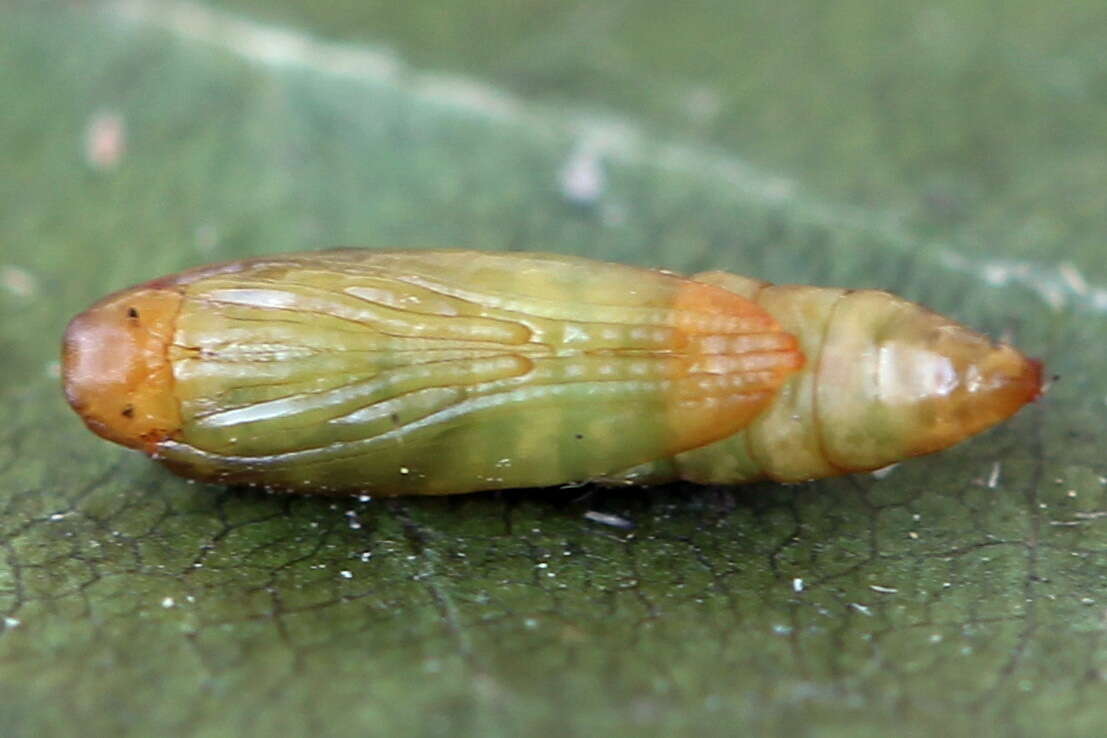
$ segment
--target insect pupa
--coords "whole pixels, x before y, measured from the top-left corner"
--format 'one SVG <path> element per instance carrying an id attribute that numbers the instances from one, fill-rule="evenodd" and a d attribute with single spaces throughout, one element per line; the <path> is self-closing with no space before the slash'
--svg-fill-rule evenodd
<path id="1" fill-rule="evenodd" d="M 948 447 L 1013 415 L 1041 392 L 1041 364 L 942 316 L 887 292 L 771 284 L 718 271 L 690 277 L 570 256 L 462 251 L 341 250 L 258 258 L 194 269 L 112 294 L 71 320 L 63 340 L 63 383 L 67 399 L 91 430 L 106 439 L 144 452 L 187 478 L 308 493 L 393 495 L 442 494 L 595 481 L 611 483 L 802 481 L 876 468 Z"/>

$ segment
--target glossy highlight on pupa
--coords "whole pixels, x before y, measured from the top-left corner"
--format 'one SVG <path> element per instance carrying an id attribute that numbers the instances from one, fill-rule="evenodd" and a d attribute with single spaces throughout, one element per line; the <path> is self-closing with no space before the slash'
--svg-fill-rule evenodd
<path id="1" fill-rule="evenodd" d="M 184 477 L 317 494 L 443 494 L 593 481 L 610 484 L 653 484 L 679 480 L 730 485 L 762 479 L 795 482 L 872 469 L 948 447 L 1011 416 L 1041 392 L 1041 364 L 932 311 L 883 291 L 776 285 L 719 271 L 687 276 L 576 257 L 529 253 L 339 250 L 264 257 L 186 271 L 111 295 L 74 318 L 63 337 L 63 381 L 66 397 L 91 430 L 109 440 L 145 452 Z"/>

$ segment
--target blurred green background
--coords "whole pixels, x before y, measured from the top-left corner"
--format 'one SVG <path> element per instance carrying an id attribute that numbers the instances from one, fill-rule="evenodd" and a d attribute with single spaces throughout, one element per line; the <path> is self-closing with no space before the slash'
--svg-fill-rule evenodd
<path id="1" fill-rule="evenodd" d="M 0 2 L 0 408 L 0 735 L 462 735 L 1099 736 L 1107 732 L 1107 206 L 1107 6 L 1098 2 L 792 2 L 476 0 L 464 2 Z M 1002 427 L 948 452 L 870 475 L 797 486 L 525 491 L 436 500 L 333 500 L 279 497 L 190 484 L 87 433 L 58 393 L 57 341 L 69 317 L 112 289 L 207 261 L 333 245 L 548 250 L 688 271 L 718 267 L 774 280 L 889 288 L 1020 345 L 1059 377 L 1045 398 Z M 634 522 L 633 531 L 597 523 L 597 511 Z"/>

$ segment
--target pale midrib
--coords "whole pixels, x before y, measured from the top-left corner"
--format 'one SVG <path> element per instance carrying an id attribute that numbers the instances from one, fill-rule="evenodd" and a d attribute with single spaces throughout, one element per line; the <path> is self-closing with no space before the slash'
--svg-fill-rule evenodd
<path id="1" fill-rule="evenodd" d="M 111 14 L 200 43 L 218 47 L 248 61 L 274 67 L 298 67 L 318 73 L 378 85 L 387 86 L 431 103 L 527 129 L 528 133 L 580 139 L 597 155 L 610 160 L 714 177 L 752 199 L 778 205 L 786 202 L 799 219 L 818 226 L 840 228 L 878 237 L 898 250 L 922 257 L 944 269 L 968 275 L 996 289 L 1016 285 L 1033 293 L 1042 303 L 1055 312 L 1071 306 L 1084 312 L 1107 313 L 1107 286 L 1089 283 L 1072 264 L 1053 265 L 1015 259 L 971 259 L 952 244 L 921 239 L 908 233 L 895 216 L 835 202 L 821 202 L 800 194 L 801 187 L 792 179 L 757 169 L 730 152 L 685 142 L 659 141 L 643 133 L 643 127 L 626 118 L 554 109 L 529 102 L 476 79 L 413 70 L 395 55 L 360 44 L 323 41 L 295 30 L 268 25 L 183 0 L 118 0 L 104 4 Z"/>

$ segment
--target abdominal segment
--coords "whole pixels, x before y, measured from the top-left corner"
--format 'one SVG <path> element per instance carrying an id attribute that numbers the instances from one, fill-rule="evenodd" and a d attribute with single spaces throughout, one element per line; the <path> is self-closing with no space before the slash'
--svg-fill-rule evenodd
<path id="1" fill-rule="evenodd" d="M 702 483 L 732 484 L 763 479 L 797 482 L 874 469 L 949 447 L 1010 417 L 1041 392 L 1041 365 L 1008 345 L 1000 344 L 926 308 L 886 292 L 770 284 L 715 271 L 695 278 L 722 287 L 755 301 L 796 337 L 808 362 L 784 382 L 772 404 L 744 429 L 722 440 L 624 470 L 608 481 L 627 483 L 653 483 L 680 479 Z"/>

